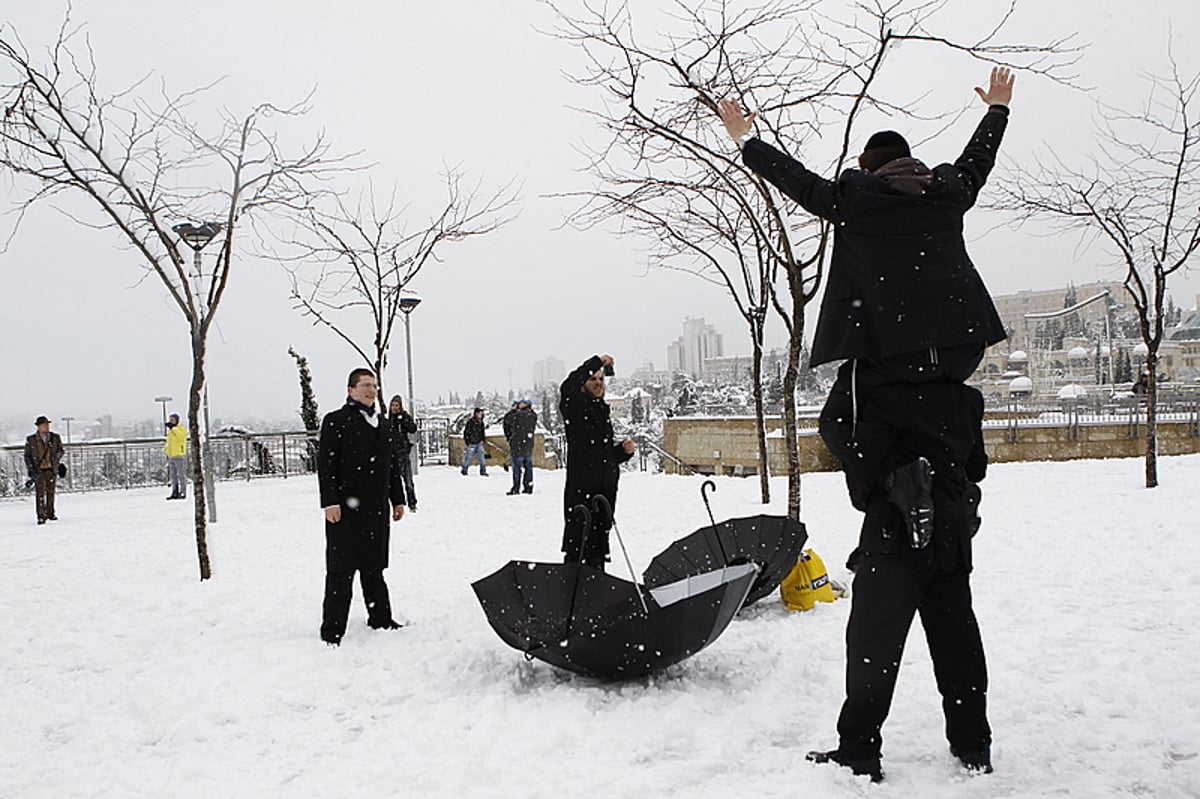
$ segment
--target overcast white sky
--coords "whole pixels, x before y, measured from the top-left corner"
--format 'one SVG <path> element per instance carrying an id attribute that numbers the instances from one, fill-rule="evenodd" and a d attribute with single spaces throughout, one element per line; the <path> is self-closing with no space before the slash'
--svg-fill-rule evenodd
<path id="1" fill-rule="evenodd" d="M 576 144 L 603 139 L 584 116 L 567 106 L 594 103 L 595 95 L 561 77 L 578 54 L 534 29 L 551 27 L 552 13 L 536 0 L 483 3 L 454 0 L 424 4 L 385 2 L 211 2 L 186 8 L 141 0 L 75 0 L 72 17 L 86 23 L 103 81 L 117 89 L 152 71 L 174 92 L 225 79 L 194 106 L 193 118 L 218 105 L 240 114 L 259 101 L 289 104 L 316 88 L 307 125 L 324 130 L 336 151 L 365 150 L 377 187 L 398 181 L 416 212 L 439 201 L 443 165 L 453 164 L 489 185 L 523 180 L 521 217 L 509 227 L 480 241 L 451 247 L 411 285 L 425 300 L 413 316 L 415 394 L 420 398 L 527 387 L 533 362 L 552 355 L 572 366 L 594 352 L 611 352 L 624 372 L 649 359 L 661 368 L 685 317 L 705 317 L 723 333 L 729 355 L 749 351 L 738 318 L 719 289 L 686 274 L 647 270 L 641 243 L 602 231 L 556 230 L 569 207 L 541 196 L 587 185 Z M 157 418 L 156 395 L 172 394 L 181 413 L 191 368 L 185 325 L 156 278 L 149 278 L 113 232 L 86 230 L 46 205 L 31 214 L 0 262 L 0 422 L 35 416 Z M 218 316 L 208 364 L 214 416 L 286 419 L 299 404 L 290 344 L 309 357 L 323 411 L 341 404 L 345 374 L 358 363 L 349 347 L 291 311 L 286 276 L 275 263 L 240 262 Z M 1012 38 L 1048 38 L 1074 33 L 1092 46 L 1078 71 L 1108 102 L 1130 104 L 1144 88 L 1138 71 L 1161 69 L 1171 27 L 1177 43 L 1200 28 L 1200 12 L 1194 0 L 1173 0 L 1136 6 L 1111 0 L 1090 4 L 1085 19 L 1067 5 L 1024 1 Z M 992 220 L 968 218 L 973 256 L 993 294 L 1119 277 L 1099 251 L 1079 252 L 1070 240 L 991 230 Z M 1065 153 L 1089 148 L 1094 99 L 1042 80 L 1019 80 L 1002 157 L 1020 158 L 1048 144 Z M 939 109 L 972 103 L 971 87 L 986 80 L 986 69 L 960 70 L 905 53 L 907 90 L 927 84 Z M 49 42 L 62 18 L 63 2 L 9 4 L 4 17 L 32 50 Z M 971 112 L 952 130 L 916 153 L 929 162 L 954 158 L 978 118 Z M 395 339 L 384 390 L 401 392 L 406 376 L 402 331 Z M 1193 308 L 1200 284 L 1193 273 L 1178 282 L 1172 293 L 1181 306 Z M 963 16 L 1008 4 L 960 1 Z M 1184 71 L 1198 69 L 1193 50 L 1175 47 Z M 0 202 L 21 196 L 0 180 Z M 634 13 L 665 4 L 639 0 Z"/>

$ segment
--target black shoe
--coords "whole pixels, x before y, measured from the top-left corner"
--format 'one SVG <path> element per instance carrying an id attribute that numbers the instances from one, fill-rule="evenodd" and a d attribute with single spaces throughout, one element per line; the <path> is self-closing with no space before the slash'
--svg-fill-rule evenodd
<path id="1" fill-rule="evenodd" d="M 368 626 L 373 629 L 380 630 L 394 630 L 401 629 L 404 625 L 401 624 L 392 619 L 389 619 L 383 622 L 368 622 Z"/>
<path id="2" fill-rule="evenodd" d="M 178 494 L 173 493 L 166 498 L 168 500 L 173 500 L 178 499 L 180 498 Z"/>
<path id="3" fill-rule="evenodd" d="M 533 491 L 532 487 L 526 487 L 523 491 L 522 493 L 527 494 L 531 494 L 534 492 Z"/>
<path id="4" fill-rule="evenodd" d="M 806 760 L 818 764 L 832 763 L 850 769 L 853 774 L 860 776 L 868 776 L 872 783 L 880 783 L 884 776 L 879 758 L 865 759 L 848 758 L 841 755 L 840 751 L 835 749 L 828 751 L 811 751 L 807 753 Z"/>
<path id="5" fill-rule="evenodd" d="M 408 507 L 409 511 L 414 513 L 417 512 L 417 507 L 416 503 L 415 503 L 408 505 Z"/>
<path id="6" fill-rule="evenodd" d="M 989 774 L 993 773 L 993 767 L 991 761 L 989 748 L 984 748 L 983 750 L 971 753 L 961 754 L 952 749 L 951 751 L 969 773 L 976 775 Z"/>
<path id="7" fill-rule="evenodd" d="M 58 517 L 55 515 L 51 515 L 47 517 L 48 522 L 49 521 L 57 521 Z"/>
<path id="8" fill-rule="evenodd" d="M 328 636 L 322 635 L 321 640 L 326 643 L 327 646 L 332 647 L 340 647 L 341 636 Z"/>
<path id="9" fill-rule="evenodd" d="M 46 519 L 38 519 L 37 522 L 38 525 L 42 525 L 46 523 Z"/>
<path id="10" fill-rule="evenodd" d="M 516 495 L 520 493 L 518 488 L 513 488 L 506 492 L 506 495 L 511 496 Z"/>
<path id="11" fill-rule="evenodd" d="M 934 512 L 932 498 L 932 468 L 927 458 L 919 457 L 914 461 L 894 469 L 884 482 L 889 501 L 900 510 L 904 517 L 911 548 L 924 549 L 932 539 L 934 528 Z"/>

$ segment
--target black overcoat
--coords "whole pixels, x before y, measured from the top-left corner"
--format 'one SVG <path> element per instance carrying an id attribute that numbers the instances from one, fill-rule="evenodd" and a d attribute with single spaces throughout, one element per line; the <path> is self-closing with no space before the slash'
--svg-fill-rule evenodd
<path id="1" fill-rule="evenodd" d="M 388 567 L 391 507 L 408 504 L 399 468 L 393 468 L 393 452 L 390 441 L 390 426 L 384 418 L 377 427 L 368 423 L 357 408 L 348 405 L 326 415 L 322 422 L 319 439 L 318 470 L 321 507 L 341 506 L 341 520 L 335 524 L 326 522 L 326 565 L 329 572 L 377 571 Z"/>
<path id="2" fill-rule="evenodd" d="M 884 358 L 901 353 L 976 343 L 990 345 L 1006 338 L 1002 323 L 980 277 L 968 255 L 963 237 L 963 214 L 970 209 L 993 166 L 1009 114 L 1006 106 L 991 106 L 959 159 L 932 169 L 928 186 L 919 194 L 902 192 L 874 173 L 848 168 L 835 183 L 808 171 L 800 162 L 756 138 L 747 141 L 742 151 L 745 164 L 813 214 L 833 223 L 833 253 L 811 353 L 811 365 L 852 358 Z"/>
<path id="3" fill-rule="evenodd" d="M 537 421 L 537 414 L 531 408 L 525 407 L 513 412 L 510 419 L 506 414 L 506 419 L 509 423 L 506 432 L 509 442 L 511 455 L 521 457 L 532 457 Z"/>
<path id="4" fill-rule="evenodd" d="M 632 457 L 615 438 L 608 404 L 604 399 L 589 397 L 582 392 L 582 387 L 591 375 L 604 367 L 600 356 L 592 356 L 566 377 L 560 388 L 560 411 L 565 425 L 567 444 L 567 468 L 564 502 L 565 527 L 562 551 L 572 553 L 579 551 L 581 527 L 572 523 L 571 510 L 577 504 L 589 504 L 592 496 L 603 495 L 615 511 L 620 465 Z M 589 538 L 589 553 L 608 554 L 607 530 L 611 527 L 612 519 L 593 519 L 594 528 L 599 534 L 595 541 Z"/>
<path id="5" fill-rule="evenodd" d="M 855 505 L 866 511 L 858 547 L 863 552 L 891 554 L 910 551 L 903 517 L 881 487 L 881 478 L 893 469 L 922 455 L 930 461 L 933 471 L 934 532 L 932 542 L 925 551 L 936 567 L 945 571 L 971 570 L 972 562 L 971 540 L 978 527 L 977 510 L 981 494 L 976 484 L 985 478 L 988 461 L 982 438 L 983 397 L 978 390 L 953 381 L 920 384 L 889 383 L 874 390 L 865 405 L 856 430 L 863 457 L 845 476 Z"/>

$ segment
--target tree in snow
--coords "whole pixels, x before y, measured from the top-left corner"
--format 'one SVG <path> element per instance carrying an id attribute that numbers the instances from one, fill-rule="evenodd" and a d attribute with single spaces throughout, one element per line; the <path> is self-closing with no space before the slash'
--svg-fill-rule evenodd
<path id="1" fill-rule="evenodd" d="M 187 412 L 193 478 L 194 516 L 200 579 L 212 577 L 206 537 L 208 502 L 201 436 L 200 402 L 204 390 L 208 336 L 227 288 L 241 230 L 283 209 L 309 204 L 315 196 L 314 185 L 340 167 L 341 159 L 331 158 L 322 136 L 292 151 L 283 148 L 270 123 L 305 113 L 305 106 L 280 107 L 264 103 L 237 117 L 229 111 L 217 112 L 212 126 L 195 123 L 188 113 L 203 95 L 203 89 L 170 96 L 143 91 L 143 81 L 113 94 L 103 93 L 90 43 L 68 16 L 44 56 L 33 56 L 10 27 L 0 31 L 0 168 L 16 177 L 18 189 L 28 186 L 17 221 L 37 202 L 61 200 L 73 208 L 85 208 L 75 216 L 77 223 L 114 232 L 114 241 L 133 251 L 147 273 L 157 277 L 186 323 L 192 363 Z"/>

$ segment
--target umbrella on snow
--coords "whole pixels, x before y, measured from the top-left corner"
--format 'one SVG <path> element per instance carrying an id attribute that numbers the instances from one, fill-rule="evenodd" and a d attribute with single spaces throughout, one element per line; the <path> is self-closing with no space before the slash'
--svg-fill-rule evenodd
<path id="1" fill-rule="evenodd" d="M 582 675 L 612 679 L 638 677 L 675 664 L 703 649 L 720 635 L 740 608 L 758 570 L 749 563 L 689 577 L 645 592 L 637 585 L 583 564 L 512 561 L 472 585 L 490 625 L 506 643 L 534 658 Z"/>
<path id="2" fill-rule="evenodd" d="M 746 606 L 773 592 L 795 565 L 807 539 L 806 527 L 801 523 L 784 516 L 759 515 L 731 519 L 702 528 L 676 541 L 652 559 L 642 576 L 647 587 L 661 586 L 681 579 L 741 563 L 752 563 L 759 567 L 758 574 L 745 600 Z M 701 489 L 702 498 L 708 508 L 707 488 L 716 489 L 712 481 L 705 481 Z"/>

